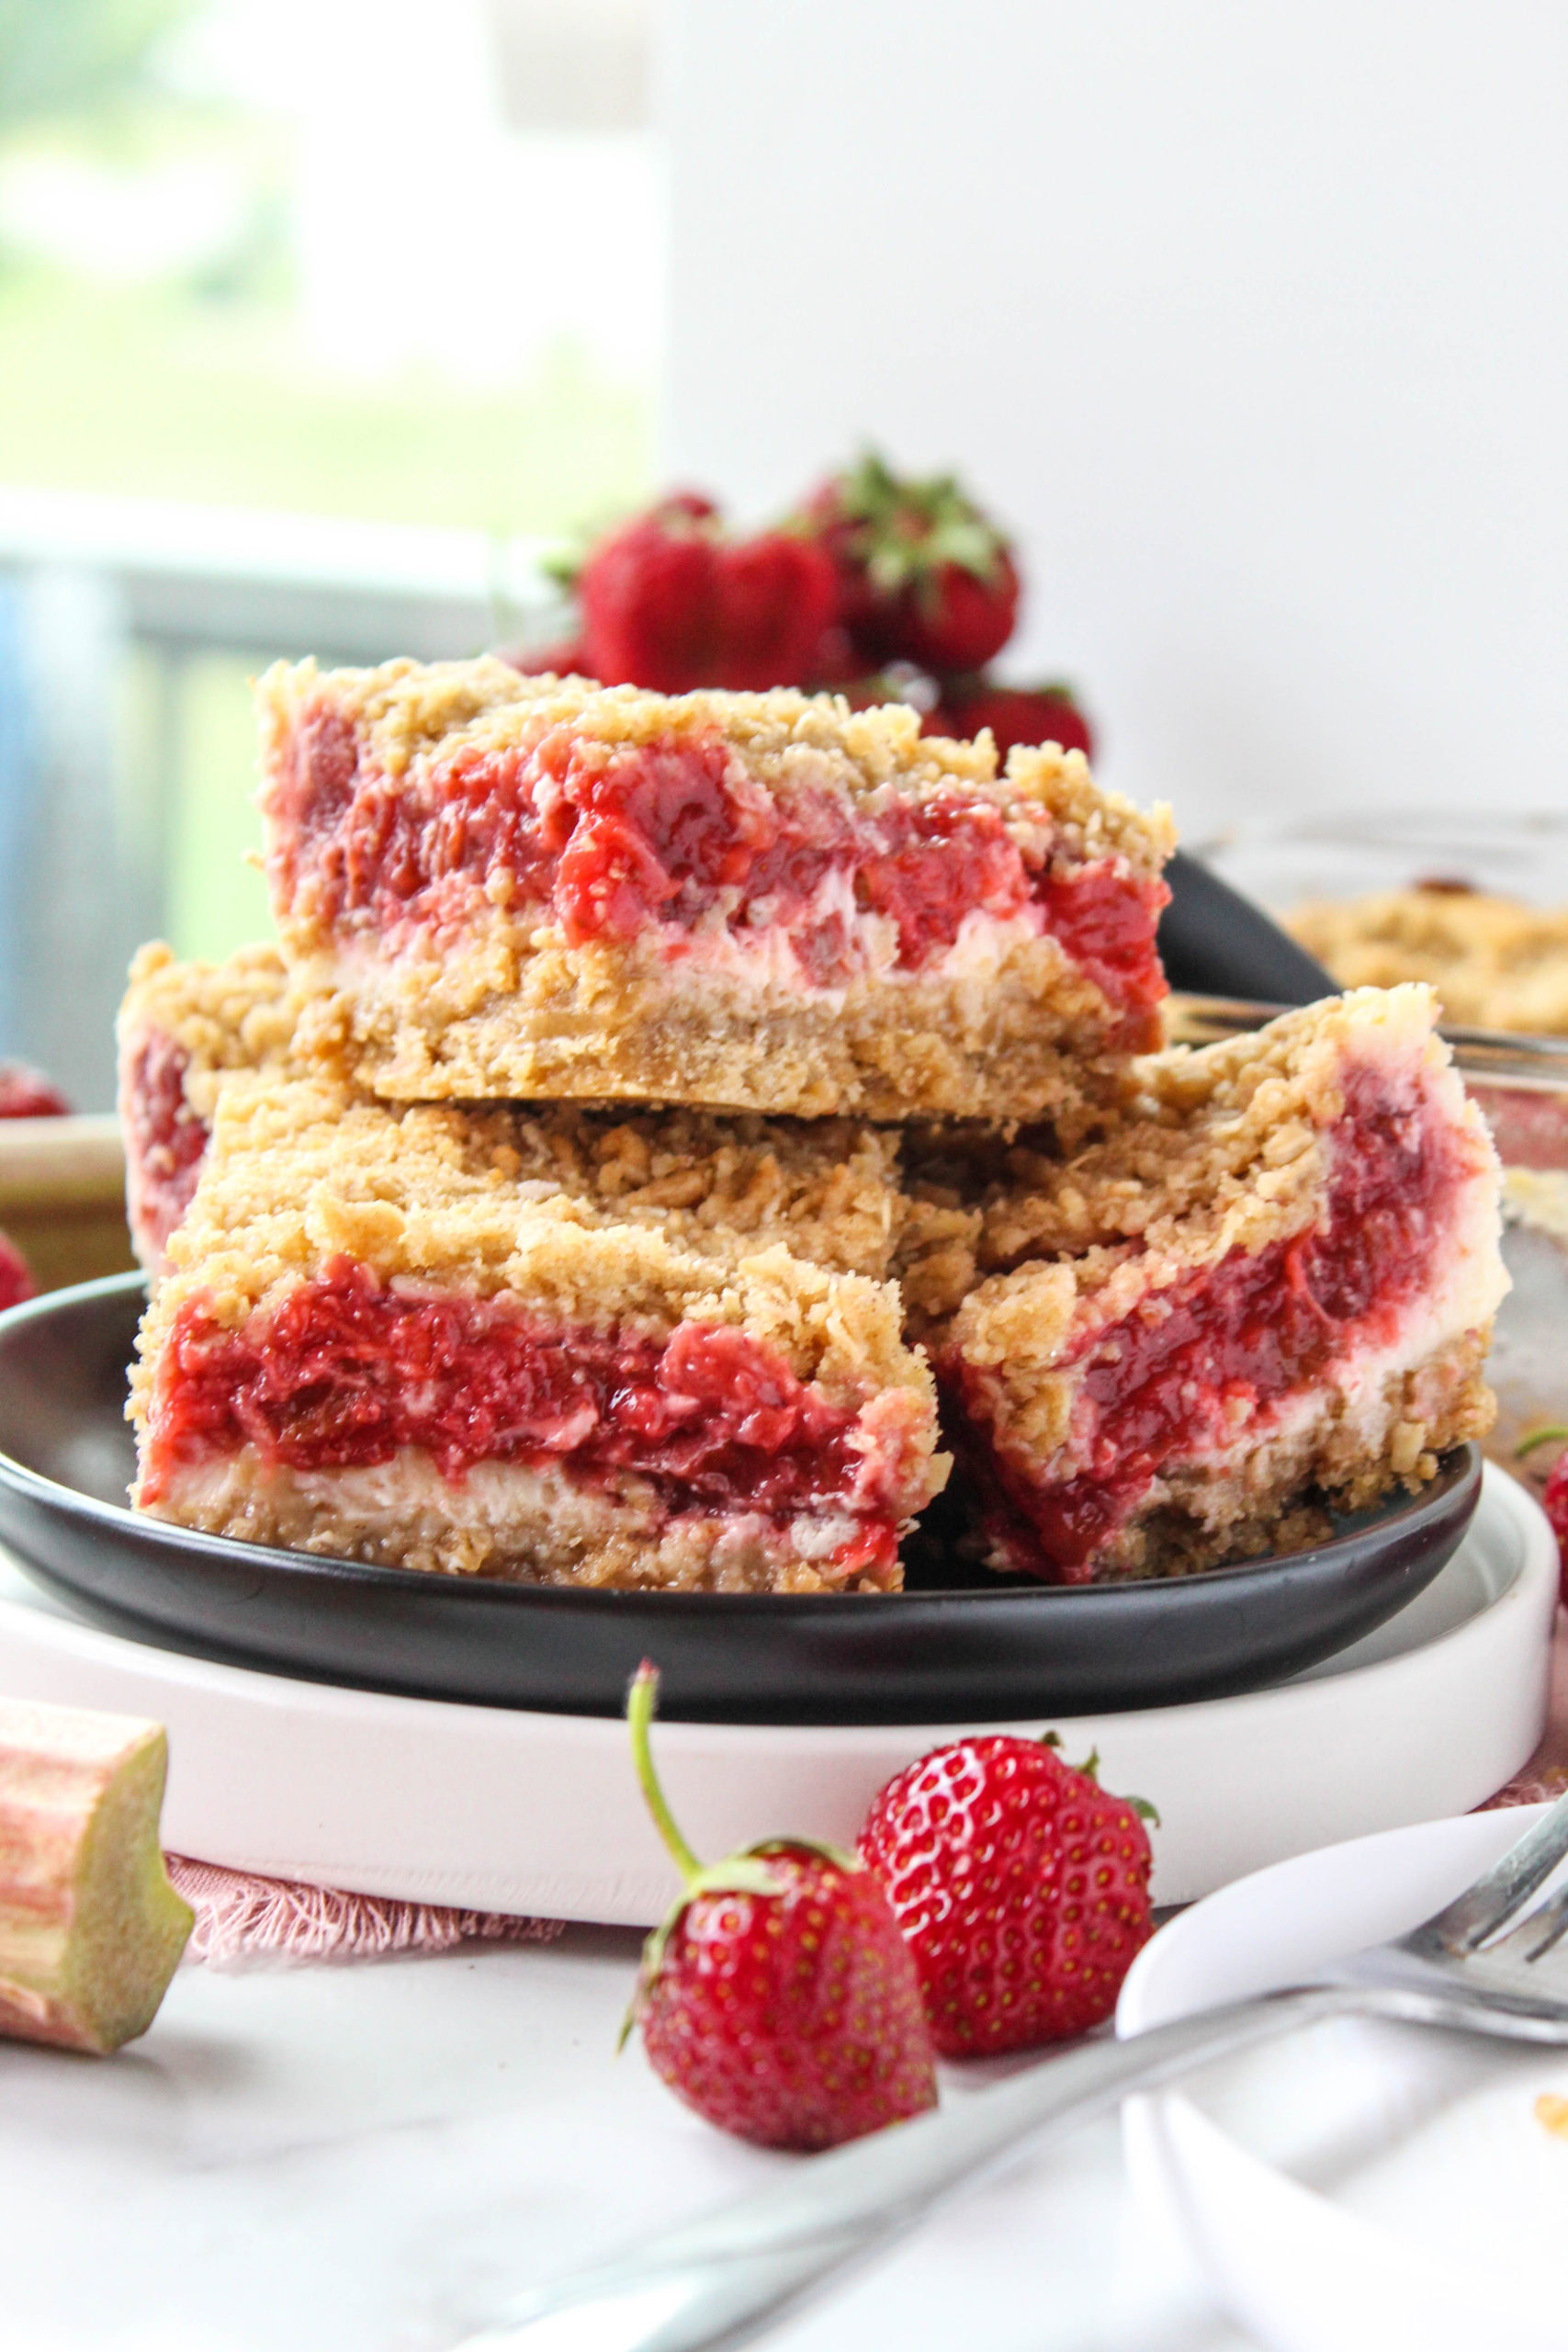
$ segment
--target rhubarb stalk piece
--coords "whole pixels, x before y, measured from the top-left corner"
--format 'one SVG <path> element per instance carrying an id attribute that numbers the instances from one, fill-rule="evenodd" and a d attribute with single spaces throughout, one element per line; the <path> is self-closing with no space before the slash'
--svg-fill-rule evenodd
<path id="1" fill-rule="evenodd" d="M 166 1768 L 166 1739 L 162 1725 L 124 1716 L 12 1701 L 0 1702 L 0 2033 L 16 2039 L 103 2054 L 144 2032 L 155 2016 L 194 1925 L 194 1914 L 168 1882 L 158 1833 Z"/>

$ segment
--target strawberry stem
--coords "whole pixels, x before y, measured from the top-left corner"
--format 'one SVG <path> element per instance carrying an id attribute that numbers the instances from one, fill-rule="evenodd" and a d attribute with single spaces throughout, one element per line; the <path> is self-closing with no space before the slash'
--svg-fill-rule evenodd
<path id="1" fill-rule="evenodd" d="M 663 1841 L 688 1887 L 701 1872 L 702 1865 L 676 1826 L 658 1780 L 652 1759 L 649 1735 L 657 1702 L 659 1678 L 658 1669 L 646 1657 L 640 1664 L 629 1689 L 626 1713 L 636 1773 L 647 1805 Z"/>
<path id="2" fill-rule="evenodd" d="M 1568 1425 L 1551 1424 L 1537 1430 L 1519 1441 L 1514 1448 L 1516 1459 L 1522 1459 L 1542 1444 L 1568 1440 Z"/>

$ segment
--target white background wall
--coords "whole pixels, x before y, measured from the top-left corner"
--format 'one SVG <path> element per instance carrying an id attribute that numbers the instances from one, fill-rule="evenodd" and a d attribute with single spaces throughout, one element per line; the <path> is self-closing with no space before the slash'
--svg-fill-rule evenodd
<path id="1" fill-rule="evenodd" d="M 1568 9 L 1533 1 L 1186 0 L 671 0 L 661 105 L 670 143 L 672 302 L 664 401 L 667 469 L 724 491 L 744 514 L 766 512 L 870 434 L 910 467 L 957 462 L 1019 531 L 1033 590 L 1017 666 L 1075 676 L 1103 726 L 1102 775 L 1136 796 L 1168 795 L 1190 838 L 1217 823 L 1371 803 L 1562 807 L 1568 785 Z"/>

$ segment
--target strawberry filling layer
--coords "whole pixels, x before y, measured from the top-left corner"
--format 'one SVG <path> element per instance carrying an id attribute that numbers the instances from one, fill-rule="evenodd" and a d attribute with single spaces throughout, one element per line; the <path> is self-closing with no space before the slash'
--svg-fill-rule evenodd
<path id="1" fill-rule="evenodd" d="M 1030 910 L 1131 1023 L 1128 1045 L 1153 1042 L 1153 1009 L 1166 991 L 1154 936 L 1168 889 L 1106 858 L 1076 867 L 1022 853 L 994 806 L 953 795 L 859 809 L 835 790 L 804 782 L 778 800 L 745 777 L 722 740 L 694 738 L 618 748 L 587 741 L 562 726 L 502 752 L 469 749 L 423 772 L 417 790 L 401 788 L 360 762 L 355 730 L 341 715 L 321 707 L 298 725 L 289 759 L 269 780 L 265 798 L 276 829 L 273 880 L 289 904 L 302 887 L 318 920 L 343 932 L 374 927 L 390 953 L 417 930 L 451 931 L 492 904 L 537 904 L 549 910 L 571 944 L 626 939 L 656 925 L 677 953 L 683 934 L 723 929 L 739 942 L 782 931 L 808 984 L 842 986 L 865 964 L 858 918 L 882 914 L 895 926 L 897 967 L 919 972 L 952 948 L 969 912 L 1007 921 Z"/>
<path id="2" fill-rule="evenodd" d="M 130 1209 L 143 1247 L 161 1256 L 171 1234 L 183 1219 L 196 1188 L 209 1138 L 208 1125 L 190 1112 L 183 1090 L 188 1057 L 179 1045 L 163 1030 L 150 1029 L 133 1057 L 122 1092 L 121 1113 L 124 1126 Z"/>
<path id="3" fill-rule="evenodd" d="M 423 1449 L 455 1485 L 479 1462 L 563 1470 L 575 1483 L 613 1487 L 623 1473 L 653 1486 L 669 1514 L 761 1515 L 782 1527 L 800 1515 L 854 1515 L 856 1569 L 892 1566 L 898 1523 L 909 1511 L 914 1459 L 910 1419 L 831 1401 L 818 1385 L 802 1383 L 781 1354 L 730 1325 L 686 1321 L 666 1338 L 561 1326 L 500 1300 L 383 1283 L 364 1265 L 343 1258 L 235 1330 L 220 1325 L 198 1298 L 181 1307 L 159 1363 L 143 1458 L 142 1501 L 156 1504 L 182 1469 L 252 1446 L 265 1464 L 309 1471 L 389 1464 L 404 1448 Z"/>
<path id="4" fill-rule="evenodd" d="M 987 1532 L 1016 1569 L 1051 1582 L 1088 1581 L 1097 1553 L 1138 1506 L 1161 1471 L 1225 1448 L 1325 1373 L 1331 1364 L 1393 1343 L 1403 1312 L 1428 1283 L 1449 1233 L 1454 1191 L 1472 1165 L 1464 1136 L 1431 1118 L 1419 1100 L 1391 1105 L 1384 1074 L 1367 1068 L 1348 1078 L 1345 1113 L 1333 1130 L 1325 1223 L 1253 1254 L 1239 1251 L 1146 1297 L 1134 1316 L 1088 1334 L 1062 1367 L 1083 1366 L 1068 1446 L 1073 1476 L 1041 1479 L 991 1441 L 987 1375 L 950 1350 L 938 1364 L 946 1435 L 982 1500 Z"/>

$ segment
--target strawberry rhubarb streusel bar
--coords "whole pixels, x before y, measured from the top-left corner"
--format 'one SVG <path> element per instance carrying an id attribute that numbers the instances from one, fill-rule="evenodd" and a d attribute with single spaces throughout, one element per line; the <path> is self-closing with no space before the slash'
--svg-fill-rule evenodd
<path id="1" fill-rule="evenodd" d="M 293 1049 L 295 1021 L 285 967 L 275 949 L 260 945 L 243 949 L 223 963 L 177 962 L 165 945 L 154 942 L 137 951 L 118 1019 L 118 1104 L 126 1155 L 128 1222 L 138 1256 L 151 1275 L 162 1271 L 168 1239 L 193 1196 L 208 1144 L 220 1081 L 229 1071 L 262 1069 L 282 1076 L 297 1069 Z"/>
<path id="2" fill-rule="evenodd" d="M 897 1286 L 886 1279 L 899 1209 L 887 1140 L 843 1122 L 797 1127 L 693 1113 L 615 1117 L 565 1105 L 536 1111 L 379 1106 L 315 1080 L 238 1076 L 224 1081 L 201 1178 L 140 1336 L 130 1408 L 139 1445 L 138 1508 L 209 1532 L 395 1566 L 557 1584 L 742 1591 L 897 1589 L 899 1532 L 942 1482 L 931 1376 L 901 1339 Z"/>
<path id="3" fill-rule="evenodd" d="M 1017 1149 L 998 1159 L 984 1198 L 977 1285 L 926 1335 L 942 1388 L 944 1427 L 991 1566 L 1069 1583 L 1109 1573 L 1169 1574 L 1290 1544 L 1310 1493 L 1356 1509 L 1396 1484 L 1431 1476 L 1441 1450 L 1485 1431 L 1493 1411 L 1482 1374 L 1492 1317 L 1507 1285 L 1499 1253 L 1499 1170 L 1486 1130 L 1436 1035 L 1433 991 L 1409 985 L 1333 999 L 1224 1044 L 1155 1056 L 1140 1068 L 1140 1094 L 1102 1141 L 1065 1162 Z"/>
<path id="4" fill-rule="evenodd" d="M 284 951 L 313 1003 L 311 1041 L 387 1100 L 540 1098 L 665 1101 L 797 1114 L 1062 1116 L 1107 1091 L 1128 1055 L 1156 1045 L 1163 980 L 1154 939 L 1171 824 L 1097 788 L 1079 752 L 1014 750 L 998 775 L 992 742 L 921 739 L 918 713 L 897 704 L 855 713 L 833 697 L 703 692 L 674 698 L 567 677 L 527 678 L 491 659 L 321 673 L 312 662 L 269 671 L 258 688 L 268 876 Z"/>

